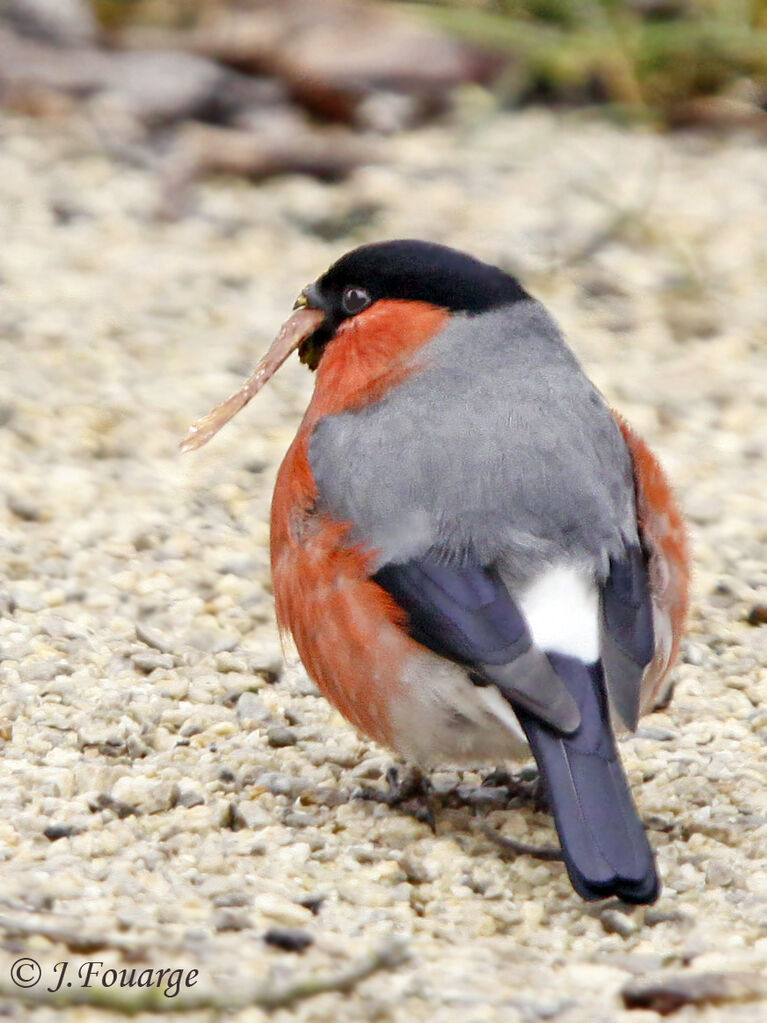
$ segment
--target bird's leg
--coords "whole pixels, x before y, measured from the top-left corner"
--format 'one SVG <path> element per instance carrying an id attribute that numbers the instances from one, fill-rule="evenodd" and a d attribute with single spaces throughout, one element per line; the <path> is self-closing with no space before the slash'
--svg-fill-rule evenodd
<path id="1" fill-rule="evenodd" d="M 408 768 L 401 778 L 397 765 L 393 765 L 386 771 L 387 791 L 363 787 L 355 793 L 356 797 L 385 804 L 388 806 L 401 808 L 421 822 L 427 824 L 432 831 L 436 831 L 435 813 L 437 805 L 433 788 L 428 778 L 416 767 Z"/>
<path id="2" fill-rule="evenodd" d="M 548 812 L 545 787 L 538 771 L 532 767 L 526 767 L 515 775 L 504 768 L 495 768 L 483 779 L 480 788 L 505 788 L 509 795 L 509 801 L 515 800 L 519 802 L 531 804 L 534 812 Z M 563 855 L 559 848 L 546 846 L 533 846 L 499 834 L 484 821 L 479 824 L 479 830 L 510 858 L 523 855 L 546 861 L 561 860 Z"/>

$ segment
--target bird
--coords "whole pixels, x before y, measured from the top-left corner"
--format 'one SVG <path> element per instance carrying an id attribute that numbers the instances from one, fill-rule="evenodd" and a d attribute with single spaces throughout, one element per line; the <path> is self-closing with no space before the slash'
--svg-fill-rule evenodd
<path id="1" fill-rule="evenodd" d="M 614 896 L 630 904 L 653 903 L 662 890 L 655 858 L 621 763 L 615 736 L 668 699 L 689 605 L 690 555 L 684 519 L 668 478 L 646 443 L 591 384 L 549 312 L 508 272 L 452 248 L 427 241 L 404 239 L 369 243 L 349 251 L 300 293 L 292 314 L 244 387 L 191 427 L 181 449 L 198 448 L 251 399 L 293 351 L 315 375 L 314 393 L 277 475 L 271 510 L 271 568 L 278 625 L 293 638 L 307 672 L 325 696 L 354 727 L 417 766 L 472 765 L 535 757 L 572 887 L 587 902 Z"/>

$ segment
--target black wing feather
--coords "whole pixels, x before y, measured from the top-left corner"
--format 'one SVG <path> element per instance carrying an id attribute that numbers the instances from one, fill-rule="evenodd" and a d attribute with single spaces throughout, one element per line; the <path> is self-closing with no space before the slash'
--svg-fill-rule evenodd
<path id="1" fill-rule="evenodd" d="M 469 664 L 506 664 L 530 648 L 531 641 L 525 622 L 495 569 L 470 565 L 452 566 L 427 556 L 401 564 L 392 564 L 382 567 L 374 577 L 375 581 L 390 593 L 408 614 L 411 636 L 443 656 Z"/>
<path id="2" fill-rule="evenodd" d="M 516 710 L 544 779 L 569 875 L 574 888 L 584 899 L 594 900 L 613 895 L 633 904 L 654 902 L 660 890 L 653 853 L 632 800 L 613 737 L 602 671 L 599 663 L 587 666 L 576 659 L 557 654 L 548 655 L 579 705 L 582 726 L 571 736 L 558 736 L 542 722 L 522 708 Z"/>
<path id="3" fill-rule="evenodd" d="M 646 556 L 639 546 L 633 545 L 627 548 L 622 559 L 610 558 L 610 572 L 602 590 L 601 657 L 608 688 L 617 710 L 627 726 L 632 730 L 636 728 L 639 714 L 642 676 L 654 654 L 655 642 L 650 584 Z"/>
<path id="4" fill-rule="evenodd" d="M 573 732 L 580 720 L 577 705 L 543 653 L 535 648 L 525 621 L 495 568 L 464 562 L 454 564 L 427 554 L 404 563 L 384 565 L 373 577 L 407 613 L 409 631 L 415 640 L 441 656 L 466 666 L 472 675 L 495 685 L 507 699 L 520 703 L 559 732 Z"/>

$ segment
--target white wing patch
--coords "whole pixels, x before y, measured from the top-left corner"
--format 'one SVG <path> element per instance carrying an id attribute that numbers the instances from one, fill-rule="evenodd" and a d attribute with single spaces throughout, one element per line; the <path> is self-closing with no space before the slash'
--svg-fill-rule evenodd
<path id="1" fill-rule="evenodd" d="M 524 734 L 511 706 L 493 684 L 482 687 L 473 685 L 464 668 L 429 651 L 409 661 L 401 680 L 402 688 L 392 712 L 398 752 L 422 764 L 499 762 L 524 756 L 527 746 Z M 526 619 L 535 645 L 544 652 L 555 652 L 579 658 L 585 663 L 592 663 L 599 658 L 599 594 L 593 573 L 578 565 L 561 563 L 545 570 L 525 590 L 513 592 L 514 598 Z"/>
<path id="2" fill-rule="evenodd" d="M 525 589 L 514 596 L 528 624 L 534 644 L 545 652 L 554 652 L 578 658 L 588 665 L 599 658 L 599 594 L 593 574 L 573 564 L 560 564 L 548 568 Z"/>

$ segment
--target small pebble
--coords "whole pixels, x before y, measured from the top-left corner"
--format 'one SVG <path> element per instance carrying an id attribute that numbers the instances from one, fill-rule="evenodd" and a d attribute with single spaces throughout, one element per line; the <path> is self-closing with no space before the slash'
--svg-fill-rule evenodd
<path id="1" fill-rule="evenodd" d="M 213 925 L 218 932 L 227 931 L 234 932 L 248 930 L 251 926 L 251 921 L 248 914 L 228 909 L 224 909 L 218 911 L 214 916 Z"/>
<path id="2" fill-rule="evenodd" d="M 10 512 L 22 521 L 31 523 L 38 522 L 42 519 L 43 515 L 42 509 L 35 503 L 29 499 L 18 495 L 11 494 L 7 497 L 6 504 Z"/>
<path id="3" fill-rule="evenodd" d="M 51 824 L 44 829 L 43 834 L 52 842 L 56 841 L 62 838 L 69 837 L 82 833 L 84 829 L 80 826 L 69 824 Z"/>
<path id="4" fill-rule="evenodd" d="M 172 669 L 174 666 L 174 658 L 170 655 L 157 652 L 148 652 L 144 653 L 136 653 L 131 656 L 131 660 L 135 667 L 148 674 L 157 669 Z"/>
<path id="5" fill-rule="evenodd" d="M 268 944 L 285 951 L 296 952 L 301 952 L 315 941 L 312 936 L 306 932 L 294 929 L 280 928 L 270 928 L 264 935 L 264 941 Z"/>
<path id="6" fill-rule="evenodd" d="M 241 658 L 236 656 L 228 651 L 222 651 L 216 655 L 214 663 L 217 671 L 223 673 L 245 673 L 249 670 L 246 662 Z"/>
<path id="7" fill-rule="evenodd" d="M 135 628 L 137 638 L 151 647 L 164 654 L 172 654 L 174 651 L 174 645 L 172 639 L 163 635 L 161 632 L 144 623 L 138 622 Z"/>
<path id="8" fill-rule="evenodd" d="M 268 745 L 274 748 L 281 748 L 295 745 L 297 741 L 297 736 L 291 729 L 280 726 L 276 726 L 268 729 L 266 735 Z"/>
<path id="9" fill-rule="evenodd" d="M 617 934 L 624 938 L 630 937 L 636 933 L 637 929 L 637 925 L 634 920 L 619 910 L 610 908 L 605 908 L 599 915 L 600 922 L 607 933 L 612 933 Z"/>
<path id="10" fill-rule="evenodd" d="M 316 818 L 310 815 L 293 810 L 289 810 L 282 816 L 282 822 L 286 827 L 299 829 L 309 827 L 316 823 Z"/>
<path id="11" fill-rule="evenodd" d="M 24 664 L 19 668 L 19 675 L 21 680 L 25 682 L 45 682 L 52 681 L 57 675 L 62 674 L 72 675 L 72 669 L 67 662 L 48 660 L 43 661 L 31 661 Z"/>
<path id="12" fill-rule="evenodd" d="M 188 808 L 198 806 L 204 804 L 204 798 L 200 793 L 192 789 L 182 789 L 177 797 L 176 804 Z"/>
<path id="13" fill-rule="evenodd" d="M 673 741 L 677 734 L 667 729 L 660 728 L 655 726 L 641 725 L 636 731 L 635 735 L 640 738 L 647 739 L 659 742 L 668 742 Z"/>
<path id="14" fill-rule="evenodd" d="M 718 859 L 710 860 L 706 865 L 705 872 L 706 884 L 718 887 L 726 887 L 732 884 L 734 879 L 734 873 L 732 867 L 725 861 Z"/>
<path id="15" fill-rule="evenodd" d="M 239 695 L 236 701 L 236 713 L 239 722 L 245 726 L 265 723 L 271 719 L 271 713 L 257 694 L 248 690 Z"/>
<path id="16" fill-rule="evenodd" d="M 275 795 L 284 795 L 293 799 L 301 793 L 306 786 L 306 782 L 297 777 L 279 772 L 270 771 L 256 775 L 251 781 L 249 777 L 245 784 L 251 784 L 257 788 L 262 788 Z"/>

